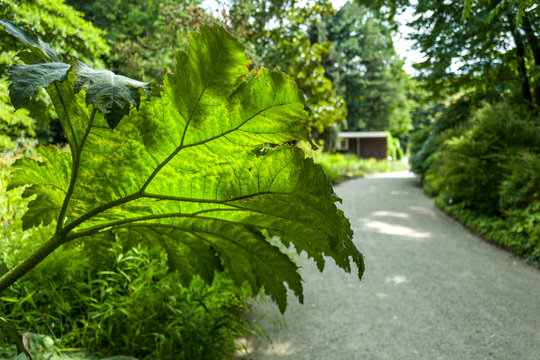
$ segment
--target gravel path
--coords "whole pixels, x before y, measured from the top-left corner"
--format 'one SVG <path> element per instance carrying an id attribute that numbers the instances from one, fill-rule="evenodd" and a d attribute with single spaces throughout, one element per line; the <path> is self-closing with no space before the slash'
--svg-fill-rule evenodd
<path id="1" fill-rule="evenodd" d="M 306 304 L 300 305 L 291 294 L 288 309 L 283 317 L 273 304 L 257 304 L 254 309 L 254 316 L 267 315 L 260 324 L 274 342 L 256 341 L 249 345 L 250 355 L 244 359 L 309 360 L 401 359 L 515 359 L 540 360 L 540 272 L 505 252 L 481 240 L 437 210 L 432 200 L 424 196 L 417 179 L 404 171 L 349 181 L 336 187 L 335 192 L 343 198 L 343 208 L 355 231 L 355 242 L 366 258 L 366 271 L 362 281 L 340 270 L 330 260 L 322 275 L 310 261 L 301 260 Z"/>

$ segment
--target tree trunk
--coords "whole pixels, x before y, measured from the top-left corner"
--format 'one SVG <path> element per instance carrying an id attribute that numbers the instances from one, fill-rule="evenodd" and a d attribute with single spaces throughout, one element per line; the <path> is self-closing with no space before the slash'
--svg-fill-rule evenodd
<path id="1" fill-rule="evenodd" d="M 518 69 L 522 79 L 521 86 L 522 84 L 522 91 L 524 99 L 531 105 L 533 104 L 532 95 L 525 62 L 525 51 L 522 38 L 516 28 L 514 19 L 510 13 L 508 19 L 510 23 L 510 30 L 513 38 L 516 45 L 516 50 L 518 65 Z"/>
<path id="2" fill-rule="evenodd" d="M 532 52 L 534 60 L 534 69 L 540 69 L 540 39 L 538 39 L 533 30 L 529 19 L 526 12 L 523 17 L 523 27 L 527 40 Z M 540 107 L 540 78 L 536 79 L 534 89 L 535 101 L 536 105 Z"/>

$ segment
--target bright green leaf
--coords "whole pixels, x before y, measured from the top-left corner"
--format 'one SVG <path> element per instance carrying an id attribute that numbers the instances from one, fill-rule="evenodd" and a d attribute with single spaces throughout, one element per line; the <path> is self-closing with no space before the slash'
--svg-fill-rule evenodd
<path id="1" fill-rule="evenodd" d="M 42 218 L 45 223 L 61 217 L 56 236 L 71 240 L 111 234 L 128 242 L 139 241 L 149 246 L 158 244 L 167 252 L 171 269 L 181 271 L 186 282 L 197 273 L 209 281 L 215 271 L 225 271 L 239 284 L 247 280 L 254 292 L 263 287 L 284 311 L 287 301 L 287 286 L 302 300 L 301 279 L 294 262 L 267 239 L 275 238 L 314 259 L 322 271 L 327 256 L 346 271 L 351 271 L 351 263 L 355 263 L 360 277 L 363 271 L 363 258 L 352 242 L 352 233 L 349 222 L 335 206 L 336 198 L 322 170 L 298 148 L 288 145 L 293 140 L 308 140 L 303 96 L 285 74 L 265 69 L 249 72 L 247 58 L 241 45 L 224 30 L 216 28 L 201 27 L 200 32 L 191 34 L 188 49 L 178 53 L 176 73 L 167 77 L 161 97 L 152 97 L 125 116 L 113 131 L 104 116 L 86 105 L 75 74 L 69 72 L 67 80 L 59 85 L 57 94 L 49 90 L 67 133 L 73 153 L 71 157 L 52 148 L 45 150 L 40 160 L 20 160 L 14 165 L 20 170 L 14 174 L 12 186 L 30 184 L 31 193 L 50 201 L 49 211 Z M 36 200 L 29 204 L 32 222 L 42 209 Z M 99 97 L 98 87 L 88 82 L 88 96 Z M 62 193 L 69 195 L 60 207 L 57 200 Z M 110 91 L 110 84 L 102 88 Z"/>

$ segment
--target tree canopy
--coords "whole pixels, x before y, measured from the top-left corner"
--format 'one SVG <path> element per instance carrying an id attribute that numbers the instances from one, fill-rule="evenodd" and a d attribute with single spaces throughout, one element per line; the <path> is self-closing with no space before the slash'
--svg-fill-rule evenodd
<path id="1" fill-rule="evenodd" d="M 346 100 L 348 113 L 347 119 L 349 130 L 389 130 L 395 135 L 400 135 L 409 131 L 411 103 L 409 99 L 408 88 L 412 84 L 402 68 L 403 62 L 395 52 L 389 26 L 378 20 L 364 7 L 348 2 L 333 16 L 329 16 L 319 23 L 312 26 L 311 31 L 312 41 L 332 41 L 333 49 L 325 58 L 324 64 L 327 76 L 331 79 L 335 87 Z"/>
<path id="2" fill-rule="evenodd" d="M 84 13 L 85 19 L 106 32 L 105 37 L 111 45 L 112 50 L 107 60 L 113 71 L 135 78 L 147 81 L 152 81 L 161 84 L 165 73 L 174 71 L 174 52 L 185 47 L 187 33 L 196 29 L 200 23 L 210 23 L 210 18 L 200 9 L 198 0 L 179 1 L 169 0 L 92 0 L 88 1 L 78 0 L 66 0 L 68 4 Z"/>
<path id="3" fill-rule="evenodd" d="M 396 13 L 410 7 L 414 8 L 414 20 L 407 24 L 415 30 L 410 37 L 415 43 L 418 49 L 426 56 L 426 60 L 416 66 L 420 73 L 419 77 L 432 92 L 435 98 L 443 98 L 462 90 L 468 91 L 474 90 L 480 93 L 491 93 L 497 96 L 511 93 L 531 104 L 540 105 L 540 89 L 537 69 L 540 65 L 540 48 L 538 35 L 540 31 L 540 9 L 536 6 L 528 7 L 529 1 L 500 1 L 496 2 L 482 1 L 448 2 L 441 0 L 414 2 L 401 0 L 397 1 L 379 1 L 375 2 L 357 1 L 384 13 L 391 20 Z"/>

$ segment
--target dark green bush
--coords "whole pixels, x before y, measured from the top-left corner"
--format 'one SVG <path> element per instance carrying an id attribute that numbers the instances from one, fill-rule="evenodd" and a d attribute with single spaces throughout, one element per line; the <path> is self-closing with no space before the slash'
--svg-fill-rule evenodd
<path id="1" fill-rule="evenodd" d="M 431 133 L 431 129 L 430 125 L 425 127 L 421 128 L 411 134 L 409 140 L 409 150 L 410 154 L 409 159 L 409 163 L 411 167 L 411 171 L 417 174 L 425 174 L 426 170 L 422 162 L 422 160 L 419 156 L 419 152 Z"/>
<path id="2" fill-rule="evenodd" d="M 525 106 L 506 101 L 486 106 L 476 110 L 463 112 L 470 117 L 465 120 L 454 112 L 442 114 L 434 124 L 417 132 L 413 137 L 411 161 L 412 169 L 424 176 L 424 189 L 430 196 L 436 196 L 437 205 L 480 235 L 535 263 L 540 265 L 540 124 L 538 117 Z"/>
<path id="3" fill-rule="evenodd" d="M 501 210 L 508 210 L 514 208 L 524 208 L 536 201 L 540 201 L 540 152 L 534 153 L 528 150 L 524 150 L 517 154 L 504 164 L 509 174 L 507 178 L 502 182 L 500 190 L 500 197 L 499 202 Z"/>
<path id="4" fill-rule="evenodd" d="M 429 166 L 426 162 L 429 157 L 441 146 L 444 138 L 440 138 L 447 130 L 459 128 L 464 124 L 466 124 L 471 112 L 472 107 L 471 98 L 463 96 L 455 100 L 440 114 L 436 114 L 436 121 L 431 125 L 416 132 L 410 140 L 410 147 L 412 155 L 410 161 L 411 167 L 411 171 L 418 174 L 423 175 L 428 171 Z"/>
<path id="5" fill-rule="evenodd" d="M 499 193 L 504 181 L 511 171 L 507 165 L 515 163 L 521 149 L 537 152 L 540 148 L 540 128 L 525 108 L 504 102 L 494 105 L 488 105 L 475 112 L 471 120 L 471 128 L 445 142 L 446 146 L 439 148 L 443 153 L 438 162 L 434 165 L 444 181 L 444 186 L 441 190 L 441 196 L 445 198 L 450 202 L 458 202 L 487 214 L 495 214 L 499 212 Z M 527 162 L 519 161 L 522 167 L 527 167 Z"/>

